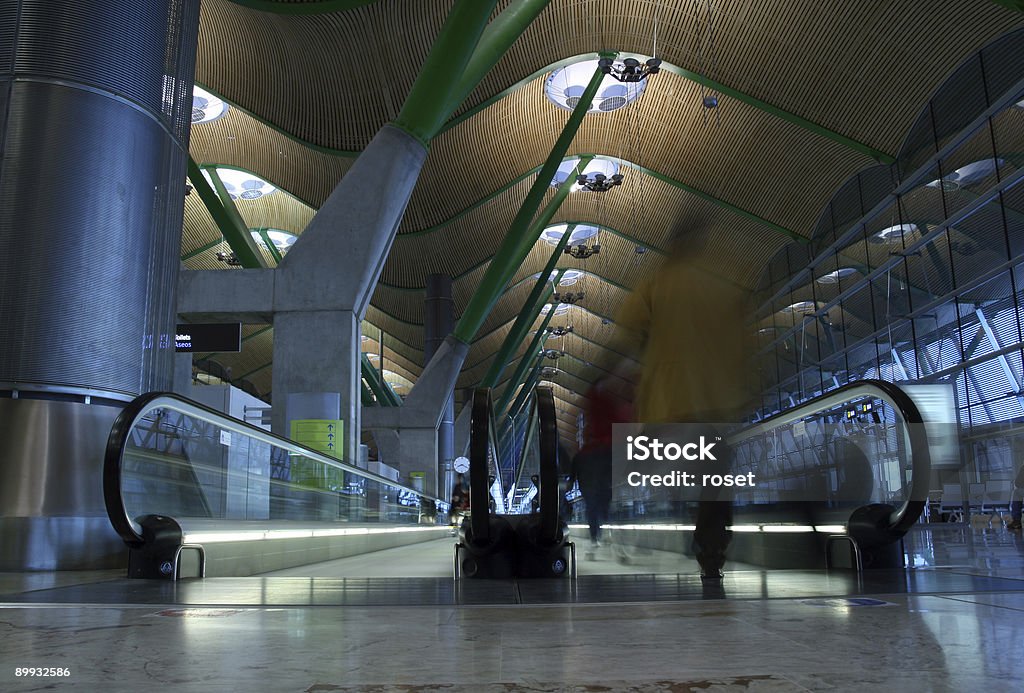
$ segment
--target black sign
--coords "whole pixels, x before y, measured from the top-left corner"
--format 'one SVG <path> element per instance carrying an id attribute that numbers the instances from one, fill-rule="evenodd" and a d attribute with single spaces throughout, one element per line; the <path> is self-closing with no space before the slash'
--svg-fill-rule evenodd
<path id="1" fill-rule="evenodd" d="M 175 339 L 175 352 L 239 352 L 241 339 L 241 323 L 233 323 L 229 324 L 177 324 Z"/>

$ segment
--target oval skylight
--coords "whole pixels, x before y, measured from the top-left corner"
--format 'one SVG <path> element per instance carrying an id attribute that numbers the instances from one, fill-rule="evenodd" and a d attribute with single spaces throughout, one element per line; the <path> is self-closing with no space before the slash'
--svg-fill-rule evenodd
<path id="1" fill-rule="evenodd" d="M 584 60 L 554 71 L 549 75 L 545 83 L 545 95 L 553 103 L 563 109 L 572 110 L 578 103 L 598 66 L 598 60 Z M 620 82 L 610 75 L 605 75 L 587 113 L 610 112 L 621 108 L 634 101 L 642 94 L 646 87 L 647 79 L 632 83 Z M 614 64 L 620 68 L 624 65 L 618 61 Z"/>
<path id="2" fill-rule="evenodd" d="M 566 314 L 569 310 L 569 304 L 560 303 L 556 306 L 554 314 L 557 316 Z M 552 304 L 549 303 L 544 305 L 541 310 L 542 314 L 546 315 L 550 312 L 552 308 Z"/>
<path id="3" fill-rule="evenodd" d="M 599 173 L 609 178 L 619 172 L 619 164 L 607 159 L 592 159 L 583 169 L 582 174 L 592 179 Z M 552 187 L 559 187 L 568 178 L 572 175 L 579 161 L 578 156 L 564 160 L 558 168 L 551 182 Z M 575 192 L 581 189 L 580 184 L 573 184 L 571 191 Z"/>
<path id="4" fill-rule="evenodd" d="M 993 174 L 1004 163 L 1003 159 L 990 158 L 970 163 L 941 178 L 928 183 L 926 187 L 937 188 L 944 190 L 956 190 L 973 184 Z"/>
<path id="5" fill-rule="evenodd" d="M 782 313 L 798 313 L 805 314 L 813 312 L 816 310 L 816 305 L 814 301 L 801 301 L 790 305 L 782 309 Z"/>
<path id="6" fill-rule="evenodd" d="M 253 200 L 275 192 L 277 188 L 260 178 L 248 172 L 229 168 L 216 168 L 218 175 L 232 200 L 237 199 Z M 212 186 L 212 180 L 208 171 L 204 169 L 203 173 Z"/>
<path id="7" fill-rule="evenodd" d="M 277 229 L 267 229 L 265 233 L 280 254 L 283 255 L 290 249 L 297 239 L 297 236 L 285 231 Z M 258 243 L 263 243 L 262 234 L 258 231 L 251 231 L 253 237 Z M 367 336 L 362 335 L 363 339 Z"/>
<path id="8" fill-rule="evenodd" d="M 598 227 L 590 225 L 576 225 L 573 230 L 569 240 L 567 244 L 576 245 L 584 241 L 597 235 L 598 231 Z M 557 224 L 547 228 L 542 232 L 541 237 L 544 241 L 553 246 L 558 244 L 568 227 L 568 224 Z"/>
<path id="9" fill-rule="evenodd" d="M 584 272 L 583 271 L 569 269 L 564 271 L 561 281 L 559 283 L 560 286 L 569 286 L 577 283 L 583 276 Z M 557 276 L 560 270 L 553 270 L 550 275 L 548 281 L 553 281 Z M 534 280 L 540 277 L 542 273 L 537 273 L 533 275 Z"/>
<path id="10" fill-rule="evenodd" d="M 205 90 L 198 86 L 194 86 L 193 91 L 193 99 L 191 121 L 193 124 L 209 122 L 223 116 L 229 109 L 228 104 L 218 97 Z"/>
<path id="11" fill-rule="evenodd" d="M 816 281 L 821 284 L 837 284 L 842 279 L 851 275 L 859 273 L 855 268 L 844 267 L 818 277 Z"/>
<path id="12" fill-rule="evenodd" d="M 877 243 L 882 242 L 894 242 L 898 241 L 906 234 L 916 233 L 919 230 L 916 224 L 899 224 L 887 227 L 876 233 L 871 236 L 870 240 Z"/>

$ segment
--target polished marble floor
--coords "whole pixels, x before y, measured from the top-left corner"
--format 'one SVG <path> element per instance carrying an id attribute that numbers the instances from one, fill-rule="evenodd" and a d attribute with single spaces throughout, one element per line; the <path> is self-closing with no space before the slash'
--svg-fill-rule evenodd
<path id="1" fill-rule="evenodd" d="M 849 574 L 808 571 L 731 570 L 720 590 L 707 591 L 692 574 L 581 575 L 574 591 L 543 581 L 467 581 L 468 593 L 445 578 L 223 578 L 174 584 L 124 580 L 115 574 L 0 576 L 0 691 L 72 690 L 91 691 L 483 691 L 964 691 L 1024 691 L 1024 551 L 1020 535 L 998 528 L 942 526 L 915 531 L 906 544 L 914 570 L 872 573 L 859 580 Z M 71 675 L 59 678 L 15 677 L 15 667 L 67 667 Z"/>

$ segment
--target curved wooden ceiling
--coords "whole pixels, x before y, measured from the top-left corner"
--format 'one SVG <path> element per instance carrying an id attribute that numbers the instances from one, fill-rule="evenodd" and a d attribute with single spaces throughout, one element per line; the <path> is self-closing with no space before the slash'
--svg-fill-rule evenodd
<path id="1" fill-rule="evenodd" d="M 386 355 L 404 377 L 414 377 L 422 365 L 422 305 L 425 277 L 432 272 L 451 275 L 457 315 L 465 306 L 569 114 L 543 97 L 544 68 L 572 57 L 607 50 L 651 54 L 655 22 L 659 57 L 674 67 L 652 78 L 638 101 L 616 112 L 587 116 L 568 153 L 623 159 L 624 185 L 607 194 L 573 193 L 558 211 L 554 221 L 602 224 L 602 255 L 581 262 L 562 257 L 558 266 L 586 270 L 587 301 L 570 314 L 576 333 L 561 340 L 574 363 L 560 367 L 559 400 L 574 413 L 578 391 L 619 357 L 606 348 L 611 330 L 598 316 L 612 316 L 626 292 L 655 267 L 672 231 L 699 223 L 711 230 L 704 261 L 729 280 L 752 289 L 769 261 L 793 237 L 809 238 L 820 213 L 840 184 L 875 160 L 824 131 L 894 156 L 932 92 L 961 61 L 998 36 L 1022 25 L 1020 15 L 987 0 L 810 1 L 775 3 L 726 0 L 714 4 L 710 48 L 707 2 L 665 0 L 554 0 L 458 110 L 456 120 L 435 139 L 366 318 L 385 332 Z M 449 9 L 452 0 L 379 0 L 345 11 L 345 1 L 204 0 L 195 80 L 233 105 L 224 118 L 192 127 L 191 154 L 200 165 L 225 165 L 249 170 L 288 192 L 238 205 L 246 224 L 299 233 L 378 128 L 395 117 Z M 472 346 L 459 386 L 472 386 L 486 370 L 552 249 L 541 241 L 525 261 Z M 220 234 L 196 198 L 187 197 L 182 255 L 188 268 L 215 268 Z M 269 391 L 269 333 L 263 332 L 232 366 L 252 372 L 261 390 Z M 718 111 L 709 119 L 701 104 L 702 86 L 680 73 L 689 70 L 738 92 L 738 97 L 721 94 Z"/>

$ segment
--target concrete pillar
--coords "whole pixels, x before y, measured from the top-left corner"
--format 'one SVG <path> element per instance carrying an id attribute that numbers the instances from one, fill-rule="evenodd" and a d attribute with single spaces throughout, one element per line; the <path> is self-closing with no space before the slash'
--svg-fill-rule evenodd
<path id="1" fill-rule="evenodd" d="M 295 419 L 341 419 L 344 423 L 344 444 L 341 449 L 343 458 L 353 463 L 357 460 L 360 431 L 360 320 L 353 311 L 333 310 L 329 311 L 300 311 L 278 312 L 274 315 L 274 330 L 272 392 L 272 430 L 279 435 L 289 437 L 291 421 Z"/>
<path id="2" fill-rule="evenodd" d="M 428 363 L 447 336 L 454 328 L 454 305 L 452 295 L 452 278 L 446 275 L 432 274 L 426 277 L 426 287 L 424 321 L 425 336 L 424 351 L 424 363 Z M 452 465 L 454 458 L 454 398 L 452 390 L 447 396 L 437 434 L 437 477 L 440 481 L 439 494 L 443 499 L 454 480 Z"/>
<path id="3" fill-rule="evenodd" d="M 104 509 L 101 478 L 103 444 L 121 404 L 140 392 L 171 389 L 177 279 L 199 8 L 199 0 L 24 0 L 0 5 L 0 245 L 7 253 L 0 265 L 0 451 L 0 570 L 102 567 L 119 560 L 124 547 L 113 534 Z"/>

